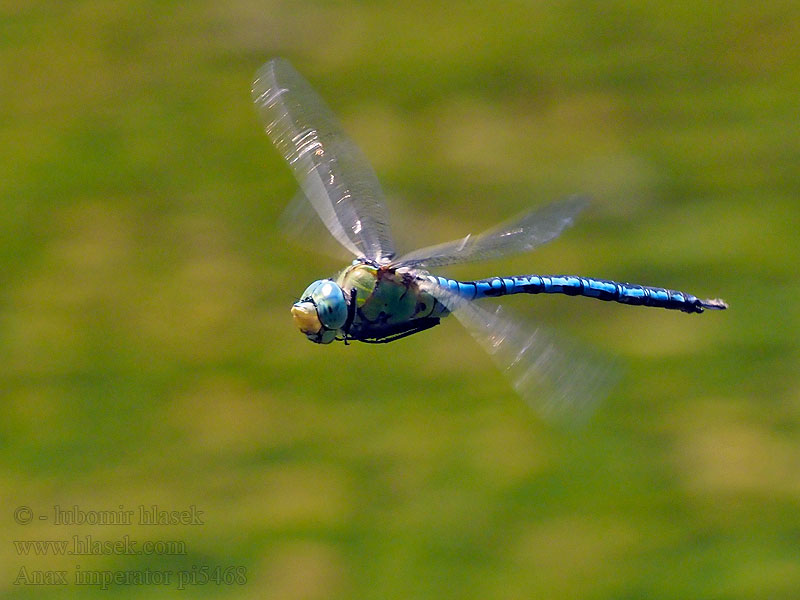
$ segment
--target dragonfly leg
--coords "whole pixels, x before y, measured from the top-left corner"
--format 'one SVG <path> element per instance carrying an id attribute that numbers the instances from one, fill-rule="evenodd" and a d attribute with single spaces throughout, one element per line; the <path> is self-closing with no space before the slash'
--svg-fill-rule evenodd
<path id="1" fill-rule="evenodd" d="M 357 289 L 352 287 L 348 307 L 348 313 L 347 318 L 342 328 L 343 334 L 343 340 L 345 345 L 349 345 L 348 341 L 349 337 L 349 331 L 355 317 L 357 308 L 356 300 L 357 294 Z"/>
<path id="2" fill-rule="evenodd" d="M 434 327 L 440 323 L 440 317 L 427 317 L 400 324 L 375 335 L 353 338 L 366 343 L 389 343 Z"/>

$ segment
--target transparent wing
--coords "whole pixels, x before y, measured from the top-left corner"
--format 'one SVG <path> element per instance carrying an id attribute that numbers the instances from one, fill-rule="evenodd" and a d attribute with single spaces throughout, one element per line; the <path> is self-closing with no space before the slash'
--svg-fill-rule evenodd
<path id="1" fill-rule="evenodd" d="M 301 188 L 285 207 L 277 223 L 279 229 L 286 239 L 290 240 L 300 248 L 307 248 L 310 240 L 314 240 L 314 250 L 342 262 L 348 262 L 352 260 L 352 256 L 345 247 L 340 244 L 328 232 Z"/>
<path id="2" fill-rule="evenodd" d="M 382 192 L 376 176 L 362 153 L 343 131 L 332 112 L 304 78 L 284 59 L 275 59 L 268 62 L 258 71 L 253 86 L 253 98 L 270 139 L 290 166 L 303 191 L 332 235 L 353 254 L 377 260 L 393 258 L 394 254 Z"/>
<path id="3" fill-rule="evenodd" d="M 445 265 L 497 258 L 505 255 L 529 251 L 556 238 L 563 230 L 572 225 L 577 214 L 587 206 L 589 200 L 575 196 L 529 212 L 513 220 L 495 227 L 475 236 L 469 235 L 464 238 L 416 250 L 397 259 L 394 263 L 412 266 L 437 267 Z"/>
<path id="4" fill-rule="evenodd" d="M 515 390 L 544 418 L 562 423 L 579 424 L 588 419 L 596 405 L 607 396 L 618 377 L 618 368 L 609 360 L 594 355 L 578 346 L 572 347 L 542 326 L 535 326 L 515 319 L 501 305 L 488 310 L 477 303 L 460 298 L 437 284 L 432 283 L 425 288 L 447 306 L 453 314 L 488 353 L 510 380 Z"/>

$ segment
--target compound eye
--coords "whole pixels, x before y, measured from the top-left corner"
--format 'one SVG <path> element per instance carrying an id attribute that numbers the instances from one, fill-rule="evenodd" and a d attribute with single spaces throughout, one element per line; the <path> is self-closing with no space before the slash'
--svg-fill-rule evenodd
<path id="1" fill-rule="evenodd" d="M 320 344 L 328 344 L 334 341 L 335 337 L 336 339 L 337 332 L 334 330 L 325 329 L 318 334 L 316 342 Z"/>
<path id="2" fill-rule="evenodd" d="M 309 302 L 313 300 L 312 299 L 314 292 L 320 287 L 329 280 L 317 280 L 308 286 L 302 294 L 300 298 L 301 301 Z"/>
<path id="3" fill-rule="evenodd" d="M 347 304 L 343 293 L 341 289 L 336 283 L 331 280 L 323 280 L 319 284 L 311 293 L 311 298 L 317 308 L 319 319 L 326 329 L 330 329 L 335 330 L 341 328 L 347 320 Z"/>

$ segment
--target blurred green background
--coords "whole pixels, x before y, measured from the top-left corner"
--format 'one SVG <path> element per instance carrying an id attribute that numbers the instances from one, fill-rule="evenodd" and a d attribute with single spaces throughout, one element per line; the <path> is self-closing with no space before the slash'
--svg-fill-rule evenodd
<path id="1" fill-rule="evenodd" d="M 108 597 L 353 598 L 796 598 L 800 585 L 800 375 L 798 361 L 800 90 L 800 6 L 794 2 L 578 2 L 70 1 L 0 1 L 0 456 L 0 597 L 63 598 L 102 593 L 93 587 L 18 586 L 20 569 L 122 571 L 246 568 L 247 584 L 114 585 Z M 296 184 L 263 133 L 250 98 L 251 78 L 261 64 L 277 54 L 289 58 L 326 99 L 374 165 L 388 195 L 398 239 L 411 244 L 432 243 L 484 228 L 522 210 L 577 191 L 593 196 L 593 208 L 563 238 L 531 255 L 456 271 L 474 277 L 520 272 L 575 273 L 666 286 L 730 302 L 727 313 L 687 315 L 567 298 L 523 298 L 513 308 L 629 365 L 620 384 L 583 430 L 563 430 L 544 423 L 514 393 L 486 355 L 455 322 L 389 346 L 314 346 L 294 329 L 287 309 L 309 282 L 340 269 L 317 238 L 288 243 L 275 225 Z M 187 554 L 176 556 L 24 556 L 12 541 L 73 538 L 184 541 Z M 203 526 L 59 526 L 52 523 L 53 505 L 106 511 L 143 505 L 175 511 L 194 505 L 205 513 Z M 51 519 L 15 524 L 18 505 Z"/>

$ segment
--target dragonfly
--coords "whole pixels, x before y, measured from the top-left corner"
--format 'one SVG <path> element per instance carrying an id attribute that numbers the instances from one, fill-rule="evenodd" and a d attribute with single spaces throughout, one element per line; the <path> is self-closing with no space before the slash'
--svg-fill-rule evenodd
<path id="1" fill-rule="evenodd" d="M 430 273 L 430 269 L 527 252 L 558 237 L 587 205 L 586 199 L 574 196 L 528 212 L 517 218 L 483 232 L 399 255 L 395 248 L 381 186 L 367 159 L 344 131 L 329 107 L 287 60 L 276 58 L 264 64 L 256 74 L 251 93 L 268 137 L 291 168 L 305 198 L 334 239 L 355 257 L 350 264 L 334 276 L 312 282 L 290 309 L 295 324 L 310 341 L 319 344 L 340 342 L 390 343 L 432 328 L 452 313 L 486 349 L 509 376 L 516 390 L 547 416 L 578 412 L 603 395 L 611 380 L 609 367 L 579 348 L 571 346 L 545 328 L 517 320 L 499 304 L 491 310 L 478 300 L 518 294 L 562 294 L 691 313 L 728 308 L 721 299 L 701 299 L 686 292 L 582 276 L 524 274 L 464 281 Z"/>

